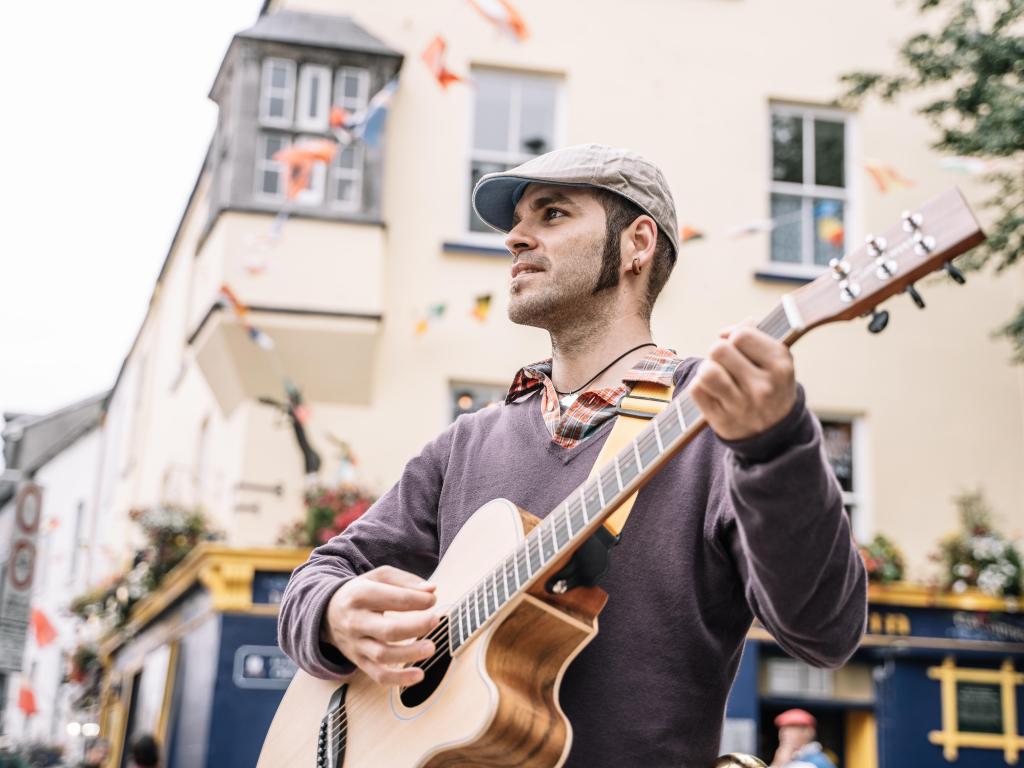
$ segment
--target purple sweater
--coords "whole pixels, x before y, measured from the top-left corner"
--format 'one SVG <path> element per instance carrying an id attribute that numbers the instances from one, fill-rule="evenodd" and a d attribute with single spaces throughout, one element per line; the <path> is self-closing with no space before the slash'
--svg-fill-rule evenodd
<path id="1" fill-rule="evenodd" d="M 640 493 L 600 586 L 610 594 L 597 635 L 566 670 L 559 697 L 575 733 L 568 766 L 711 766 L 717 753 L 727 695 L 738 665 L 746 633 L 756 615 L 789 654 L 819 666 L 840 666 L 855 651 L 865 625 L 867 580 L 843 510 L 840 490 L 825 460 L 820 428 L 805 406 L 802 388 L 792 412 L 765 434 L 726 444 L 707 429 L 670 461 Z M 540 411 L 540 398 L 535 396 L 461 417 L 408 463 L 398 483 L 344 533 L 314 550 L 307 562 L 294 571 L 280 605 L 279 643 L 301 668 L 318 677 L 341 677 L 354 671 L 342 655 L 318 640 L 321 617 L 333 592 L 350 577 L 386 563 L 428 577 L 465 521 L 484 503 L 501 496 L 542 518 L 586 478 L 615 420 L 610 420 L 580 445 L 566 450 L 552 443 Z M 690 358 L 675 373 L 677 393 L 694 374 L 699 360 Z"/>

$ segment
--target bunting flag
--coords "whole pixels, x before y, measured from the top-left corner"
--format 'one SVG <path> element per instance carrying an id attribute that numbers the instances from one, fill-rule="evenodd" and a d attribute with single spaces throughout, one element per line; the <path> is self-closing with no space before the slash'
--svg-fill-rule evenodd
<path id="1" fill-rule="evenodd" d="M 469 4 L 489 22 L 495 26 L 499 31 L 508 35 L 520 42 L 525 41 L 529 36 L 529 32 L 523 18 L 508 0 L 468 0 Z"/>
<path id="2" fill-rule="evenodd" d="M 35 696 L 33 690 L 28 685 L 22 684 L 19 691 L 17 706 L 24 714 L 26 718 L 30 717 L 38 712 Z"/>
<path id="3" fill-rule="evenodd" d="M 680 234 L 680 244 L 695 240 L 704 239 L 704 233 L 693 228 L 685 224 L 681 229 Z"/>
<path id="4" fill-rule="evenodd" d="M 226 283 L 222 283 L 219 290 L 218 301 L 221 305 L 228 305 L 241 323 L 247 334 L 255 344 L 266 351 L 272 351 L 275 347 L 273 339 L 260 329 L 250 323 L 248 319 L 249 309 L 237 296 Z"/>
<path id="5" fill-rule="evenodd" d="M 730 232 L 730 237 L 735 239 L 762 232 L 769 232 L 774 228 L 775 224 L 772 219 L 758 219 L 750 222 Z"/>
<path id="6" fill-rule="evenodd" d="M 439 319 L 443 316 L 447 308 L 446 303 L 437 303 L 428 308 L 428 314 L 430 318 Z"/>
<path id="7" fill-rule="evenodd" d="M 466 82 L 465 78 L 461 77 L 447 68 L 444 61 L 447 44 L 442 35 L 437 35 L 422 53 L 421 58 L 441 87 L 445 90 L 453 82 Z"/>
<path id="8" fill-rule="evenodd" d="M 378 147 L 383 133 L 391 101 L 398 88 L 398 78 L 393 78 L 370 99 L 365 110 L 352 117 L 351 124 L 353 137 L 374 148 Z"/>
<path id="9" fill-rule="evenodd" d="M 429 326 L 428 320 L 420 318 L 417 322 L 415 328 L 416 335 L 420 336 L 424 334 L 428 330 Z"/>
<path id="10" fill-rule="evenodd" d="M 914 186 L 915 182 L 905 178 L 898 173 L 892 166 L 885 164 L 877 160 L 868 160 L 864 162 L 864 166 L 874 181 L 880 192 L 884 194 L 888 192 L 892 185 L 907 188 Z"/>
<path id="11" fill-rule="evenodd" d="M 962 156 L 942 157 L 939 162 L 940 167 L 948 171 L 965 175 L 980 175 L 992 171 L 994 167 L 994 163 L 990 160 L 977 157 Z"/>
<path id="12" fill-rule="evenodd" d="M 273 154 L 272 159 L 283 164 L 285 168 L 287 201 L 294 200 L 303 190 L 308 189 L 314 165 L 319 162 L 329 165 L 333 160 L 337 151 L 338 143 L 327 139 L 316 139 L 298 143 L 280 150 Z"/>
<path id="13" fill-rule="evenodd" d="M 838 219 L 834 217 L 826 217 L 818 220 L 818 237 L 821 241 L 828 242 L 836 247 L 842 247 L 844 240 L 844 230 L 842 222 Z"/>
<path id="14" fill-rule="evenodd" d="M 42 648 L 48 645 L 55 640 L 57 636 L 57 632 L 43 611 L 37 608 L 31 608 L 30 621 L 33 628 L 37 647 Z"/>
<path id="15" fill-rule="evenodd" d="M 476 297 L 474 306 L 471 313 L 475 318 L 481 322 L 486 322 L 489 315 L 492 299 L 492 294 L 485 294 Z"/>

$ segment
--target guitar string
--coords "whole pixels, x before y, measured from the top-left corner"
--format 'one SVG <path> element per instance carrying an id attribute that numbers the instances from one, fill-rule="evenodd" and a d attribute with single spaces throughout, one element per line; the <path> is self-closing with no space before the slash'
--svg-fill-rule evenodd
<path id="1" fill-rule="evenodd" d="M 574 508 L 568 508 L 569 505 L 575 503 L 576 490 L 570 497 L 556 508 L 567 507 L 567 513 L 556 518 L 549 526 L 555 554 L 545 562 L 543 546 L 543 531 L 539 530 L 535 536 L 527 535 L 525 543 L 512 554 L 513 566 L 518 570 L 520 556 L 529 563 L 531 539 L 536 539 L 538 553 L 542 568 L 553 559 L 561 549 L 558 545 L 558 533 L 560 525 L 567 534 L 571 531 L 570 518 L 575 512 L 582 512 L 585 521 L 587 517 L 585 505 L 581 504 Z M 446 655 L 450 655 L 450 651 L 446 651 L 443 643 L 447 642 L 450 650 L 450 628 L 453 618 L 451 613 L 447 613 L 437 628 L 419 639 L 429 639 L 435 642 L 435 652 L 425 664 L 419 663 L 408 665 L 422 669 L 425 673 Z M 782 307 L 779 306 L 757 326 L 763 331 L 774 337 L 780 338 L 791 329 Z M 472 593 L 474 602 L 480 601 L 476 591 L 489 580 L 493 581 L 497 590 L 497 569 L 494 569 L 479 580 L 455 605 L 460 612 Z M 642 441 L 648 443 L 641 448 L 645 455 L 649 448 L 657 448 L 654 430 L 648 429 L 643 432 L 618 454 L 628 453 L 634 442 L 639 449 Z M 328 715 L 329 719 L 334 720 L 335 724 L 331 731 L 333 738 L 340 739 L 343 747 L 346 741 L 347 729 L 347 716 L 344 721 L 339 720 L 341 710 L 336 710 Z M 597 482 L 590 478 L 580 487 L 585 497 L 587 484 L 594 485 L 610 478 L 602 476 L 609 474 L 609 463 L 598 472 Z M 486 621 L 513 598 L 506 593 L 507 599 L 499 604 L 497 591 L 494 592 L 494 600 L 495 610 L 488 612 L 485 593 L 485 610 L 488 614 Z M 503 580 L 507 573 L 510 558 L 508 555 L 502 563 Z M 647 461 L 647 467 L 665 451 L 657 449 L 653 458 Z M 686 399 L 680 404 L 686 407 L 693 406 L 692 401 Z M 469 640 L 481 627 L 473 629 L 463 644 Z M 346 709 L 346 713 L 354 714 L 358 709 L 354 706 Z M 670 441 L 668 451 L 682 435 L 681 435 Z M 694 406 L 688 409 L 701 413 Z M 415 686 L 404 686 L 404 690 Z M 638 466 L 638 473 L 644 471 Z M 685 390 L 681 397 L 686 395 Z M 536 527 L 541 528 L 542 523 Z M 522 589 L 516 589 L 517 593 Z M 353 706 L 358 702 L 352 702 Z"/>
<path id="2" fill-rule="evenodd" d="M 568 514 L 553 518 L 549 516 L 547 520 L 554 520 L 548 526 L 554 546 L 555 554 L 561 549 L 557 546 L 558 533 L 562 532 L 572 540 L 569 534 L 571 530 L 569 518 L 575 514 L 582 512 L 584 520 L 590 522 L 584 506 L 576 501 L 575 496 L 580 489 L 576 490 L 568 500 L 555 509 L 567 504 L 575 505 L 568 510 Z M 643 458 L 653 451 L 653 455 L 646 462 L 647 467 L 660 456 L 662 452 L 658 447 L 653 430 L 640 434 L 626 449 L 619 453 L 628 455 L 631 462 L 633 458 L 631 448 L 635 441 Z M 544 531 L 539 531 L 536 535 L 529 535 L 523 546 L 514 552 L 514 567 L 518 567 L 521 558 L 529 558 L 533 542 L 529 539 L 535 539 L 537 544 L 536 550 L 540 560 L 540 569 L 554 558 L 553 554 L 551 558 L 545 558 L 542 539 Z M 444 616 L 448 621 L 443 621 L 437 628 L 420 639 L 442 640 L 446 641 L 450 639 L 450 629 L 453 619 L 452 612 Z M 423 666 L 411 665 L 422 669 L 425 673 L 445 656 L 448 651 L 440 642 L 434 655 L 429 658 Z M 486 585 L 489 580 L 497 584 L 497 568 L 479 580 L 473 589 L 468 590 L 468 594 L 472 594 L 476 602 L 481 598 L 476 593 L 480 586 Z M 337 719 L 340 715 L 340 711 L 335 710 L 329 717 L 336 722 L 331 733 L 336 737 L 344 732 L 347 726 Z M 610 463 L 599 471 L 600 480 L 608 480 L 610 475 L 614 473 L 614 469 Z M 691 402 L 686 401 L 687 410 L 691 411 L 690 416 L 700 412 L 693 408 Z M 463 610 L 461 605 L 468 600 L 468 595 L 461 599 L 457 605 L 459 611 Z M 682 431 L 680 435 L 670 440 L 669 449 L 683 435 Z M 353 706 L 347 708 L 347 712 L 353 714 L 359 710 Z M 488 612 L 486 607 L 487 603 L 485 595 L 485 610 L 489 618 L 498 611 Z M 585 486 L 589 484 L 593 485 L 593 481 L 588 481 L 581 487 L 586 494 Z M 502 567 L 508 567 L 510 558 L 507 557 Z M 494 604 L 498 607 L 498 596 L 495 592 Z M 478 631 L 474 630 L 470 633 L 470 637 Z M 638 467 L 638 474 L 644 470 Z M 504 600 L 503 605 L 508 602 Z"/>

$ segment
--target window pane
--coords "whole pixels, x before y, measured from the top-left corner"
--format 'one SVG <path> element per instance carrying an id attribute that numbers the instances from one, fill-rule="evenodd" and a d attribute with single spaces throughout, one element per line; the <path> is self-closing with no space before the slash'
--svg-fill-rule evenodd
<path id="1" fill-rule="evenodd" d="M 309 111 L 308 116 L 314 120 L 318 117 L 318 106 L 320 87 L 320 79 L 319 75 L 314 75 L 310 78 L 309 93 Z"/>
<path id="2" fill-rule="evenodd" d="M 355 187 L 353 179 L 343 178 L 336 178 L 335 197 L 336 201 L 349 202 L 354 201 L 355 193 Z"/>
<path id="3" fill-rule="evenodd" d="M 488 173 L 506 170 L 514 166 L 509 164 L 505 164 L 477 161 L 473 161 L 471 165 L 471 176 L 470 191 L 474 188 L 476 184 L 482 176 Z M 471 200 L 469 213 L 470 221 L 470 230 L 474 232 L 483 232 L 492 233 L 495 231 L 482 222 L 473 210 Z"/>
<path id="4" fill-rule="evenodd" d="M 278 195 L 280 173 L 275 170 L 264 170 L 262 176 L 262 192 L 269 195 Z"/>
<path id="5" fill-rule="evenodd" d="M 815 199 L 813 204 L 814 216 L 814 263 L 825 265 L 833 258 L 841 258 L 845 250 L 844 215 L 844 206 L 842 201 L 819 199 Z"/>
<path id="6" fill-rule="evenodd" d="M 269 116 L 274 117 L 285 117 L 285 103 L 284 98 L 273 96 L 269 100 Z"/>
<path id="7" fill-rule="evenodd" d="M 779 181 L 803 183 L 802 163 L 803 153 L 802 118 L 798 116 L 788 116 L 772 115 L 773 166 L 773 179 Z"/>
<path id="8" fill-rule="evenodd" d="M 472 384 L 465 384 L 453 383 L 450 389 L 452 404 L 452 416 L 453 420 L 466 413 L 472 413 L 486 407 L 497 405 L 503 402 L 507 392 L 507 387 Z"/>
<path id="9" fill-rule="evenodd" d="M 355 99 L 359 97 L 360 93 L 360 78 L 354 73 L 347 72 L 344 76 L 343 85 L 343 94 L 346 99 Z"/>
<path id="10" fill-rule="evenodd" d="M 554 148 L 555 87 L 553 83 L 534 81 L 527 81 L 522 84 L 521 101 L 520 135 L 518 139 L 518 150 L 535 154 L 542 154 Z"/>
<path id="11" fill-rule="evenodd" d="M 828 421 L 821 421 L 827 458 L 844 492 L 853 492 L 853 478 L 852 423 L 848 422 Z"/>
<path id="12" fill-rule="evenodd" d="M 354 169 L 356 166 L 356 156 L 355 147 L 351 145 L 344 148 L 337 156 L 336 165 L 341 168 L 350 169 Z"/>
<path id="13" fill-rule="evenodd" d="M 265 149 L 264 157 L 268 160 L 272 160 L 274 154 L 275 154 L 284 147 L 284 142 L 282 137 L 278 136 L 267 136 L 264 143 Z"/>
<path id="14" fill-rule="evenodd" d="M 771 243 L 771 260 L 778 262 L 794 262 L 799 263 L 801 259 L 801 220 L 802 198 L 796 196 L 777 194 L 772 193 L 771 198 L 771 214 L 774 225 L 772 230 Z"/>
<path id="15" fill-rule="evenodd" d="M 474 149 L 481 149 L 505 151 L 509 150 L 509 137 L 511 94 L 511 84 L 510 79 L 487 74 L 477 74 L 477 83 L 474 122 Z"/>
<path id="16" fill-rule="evenodd" d="M 286 67 L 280 64 L 276 64 L 272 66 L 271 73 L 271 84 L 273 88 L 278 88 L 282 89 L 286 87 L 287 83 L 288 71 Z"/>
<path id="17" fill-rule="evenodd" d="M 823 120 L 815 120 L 814 124 L 815 142 L 815 180 L 817 185 L 844 187 L 844 137 L 845 127 L 843 123 Z"/>

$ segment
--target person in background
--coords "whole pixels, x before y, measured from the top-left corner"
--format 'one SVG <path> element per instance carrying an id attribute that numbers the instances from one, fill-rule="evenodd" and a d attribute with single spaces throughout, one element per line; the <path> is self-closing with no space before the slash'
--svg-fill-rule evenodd
<path id="1" fill-rule="evenodd" d="M 142 734 L 135 738 L 132 743 L 130 750 L 133 768 L 160 768 L 160 764 L 159 747 L 154 737 L 149 734 Z"/>
<path id="2" fill-rule="evenodd" d="M 96 740 L 89 746 L 81 763 L 79 764 L 80 768 L 103 768 L 106 761 L 109 756 L 109 744 L 106 739 L 101 738 Z"/>
<path id="3" fill-rule="evenodd" d="M 790 709 L 775 717 L 774 724 L 779 730 L 779 746 L 771 764 L 771 768 L 836 768 L 835 764 L 823 751 L 820 743 L 814 740 L 816 733 L 816 719 L 807 711 L 800 709 Z"/>

